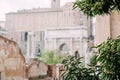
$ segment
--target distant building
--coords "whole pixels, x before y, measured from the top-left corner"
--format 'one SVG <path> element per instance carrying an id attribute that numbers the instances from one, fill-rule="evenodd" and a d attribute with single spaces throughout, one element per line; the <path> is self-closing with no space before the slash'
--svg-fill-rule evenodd
<path id="1" fill-rule="evenodd" d="M 36 53 L 40 53 L 44 51 L 51 50 L 60 50 L 62 53 L 74 55 L 75 52 L 78 51 L 80 55 L 81 56 L 85 57 L 86 55 L 87 50 L 88 46 L 87 47 L 88 33 L 88 27 L 86 27 L 90 24 L 85 15 L 77 9 L 73 10 L 73 3 L 68 3 L 62 7 L 60 7 L 60 0 L 51 0 L 51 8 L 35 8 L 31 10 L 19 10 L 18 12 L 8 13 L 6 15 L 6 27 L 8 31 L 9 36 L 8 37 L 17 41 L 20 46 L 21 46 L 22 50 L 26 55 L 27 58 L 32 57 L 30 58 L 34 58 L 36 54 Z"/>
<path id="2" fill-rule="evenodd" d="M 7 35 L 7 31 L 5 29 L 5 22 L 4 21 L 0 21 L 0 35 L 5 36 Z"/>

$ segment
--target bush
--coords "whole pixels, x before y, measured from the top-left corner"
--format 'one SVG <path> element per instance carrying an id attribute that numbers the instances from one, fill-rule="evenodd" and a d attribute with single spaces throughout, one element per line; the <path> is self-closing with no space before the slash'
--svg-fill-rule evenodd
<path id="1" fill-rule="evenodd" d="M 49 52 L 42 53 L 41 59 L 48 64 L 54 64 L 61 63 L 64 57 L 63 54 L 57 51 L 47 51 Z"/>
<path id="2" fill-rule="evenodd" d="M 100 45 L 93 47 L 95 48 L 99 51 L 97 53 L 91 60 L 92 64 L 89 68 L 85 68 L 82 64 L 82 61 L 81 63 L 80 58 L 76 59 L 75 57 L 71 56 L 70 56 L 66 59 L 64 59 L 62 63 L 63 63 L 65 68 L 65 73 L 64 71 L 63 75 L 65 79 L 66 80 L 120 80 L 120 37 L 119 35 L 116 39 L 108 38 L 106 42 L 101 43 Z"/>
<path id="3" fill-rule="evenodd" d="M 96 74 L 94 69 L 90 68 L 85 68 L 82 63 L 80 59 L 82 58 L 78 58 L 78 59 L 73 56 L 68 56 L 68 58 L 63 60 L 62 63 L 63 63 L 65 68 L 65 72 L 63 74 L 64 79 L 67 80 L 99 80 L 99 76 Z"/>
<path id="4" fill-rule="evenodd" d="M 97 62 L 96 59 L 97 61 L 97 55 L 94 54 L 91 58 L 90 61 L 90 65 L 92 66 L 96 66 Z"/>
<path id="5" fill-rule="evenodd" d="M 101 76 L 102 76 L 102 80 L 120 80 L 120 36 L 115 39 L 109 38 L 108 38 L 106 42 L 104 42 L 99 45 L 94 48 L 97 48 L 98 50 L 97 56 L 98 54 L 97 58 L 97 62 L 101 67 L 102 71 Z"/>

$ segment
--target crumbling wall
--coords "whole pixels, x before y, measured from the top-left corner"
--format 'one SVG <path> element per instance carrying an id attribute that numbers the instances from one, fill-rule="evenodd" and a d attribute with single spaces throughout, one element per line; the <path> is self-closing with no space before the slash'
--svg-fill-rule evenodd
<path id="1" fill-rule="evenodd" d="M 0 80 L 26 80 L 27 78 L 27 74 L 25 64 L 25 59 L 20 49 L 17 44 L 17 43 L 2 36 L 0 36 L 0 68 L 1 78 Z"/>
<path id="2" fill-rule="evenodd" d="M 41 61 L 36 61 L 31 64 L 30 65 L 28 68 L 28 76 L 29 80 L 34 80 L 41 79 L 45 79 L 49 77 L 48 74 L 48 65 Z"/>

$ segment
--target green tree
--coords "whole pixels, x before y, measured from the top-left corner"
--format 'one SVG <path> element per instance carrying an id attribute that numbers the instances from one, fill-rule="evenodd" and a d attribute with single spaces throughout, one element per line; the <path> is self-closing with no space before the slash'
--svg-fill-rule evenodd
<path id="1" fill-rule="evenodd" d="M 97 57 L 97 61 L 98 65 L 102 66 L 101 67 L 102 73 L 101 71 L 102 80 L 120 80 L 120 37 L 119 35 L 116 39 L 108 38 L 108 40 L 107 41 L 102 43 L 94 48 L 97 48 L 98 50 Z"/>
<path id="2" fill-rule="evenodd" d="M 98 51 L 96 55 L 97 55 L 96 58 L 95 58 L 97 63 L 96 66 L 98 65 L 100 70 L 99 72 L 101 80 L 120 80 L 120 36 L 115 39 L 109 38 L 108 39 L 108 40 L 95 47 Z M 75 2 L 73 7 L 75 8 L 79 8 L 82 12 L 88 16 L 94 16 L 99 15 L 110 14 L 114 11 L 120 11 L 120 0 L 76 0 L 76 2 Z"/>
<path id="3" fill-rule="evenodd" d="M 114 10 L 120 11 L 120 0 L 76 0 L 76 2 L 74 4 L 74 8 L 79 8 L 82 12 L 88 16 L 93 16 L 100 15 L 109 14 Z"/>
<path id="4" fill-rule="evenodd" d="M 62 63 L 64 64 L 65 70 L 63 74 L 65 80 L 99 80 L 99 76 L 97 72 L 96 74 L 96 70 L 92 68 L 86 68 L 84 67 L 82 61 L 81 63 L 81 58 L 76 58 L 73 56 L 69 56 L 65 59 L 64 59 Z"/>
<path id="5" fill-rule="evenodd" d="M 63 54 L 58 51 L 49 51 L 42 53 L 41 58 L 41 59 L 48 64 L 54 64 L 61 63 L 64 57 Z"/>

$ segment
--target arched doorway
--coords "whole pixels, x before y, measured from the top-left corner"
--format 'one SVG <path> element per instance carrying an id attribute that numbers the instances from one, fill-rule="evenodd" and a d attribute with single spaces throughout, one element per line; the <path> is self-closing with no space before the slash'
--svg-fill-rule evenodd
<path id="1" fill-rule="evenodd" d="M 68 54 L 70 49 L 69 50 L 69 46 L 65 43 L 64 43 L 60 45 L 59 48 L 60 51 L 65 54 Z"/>

